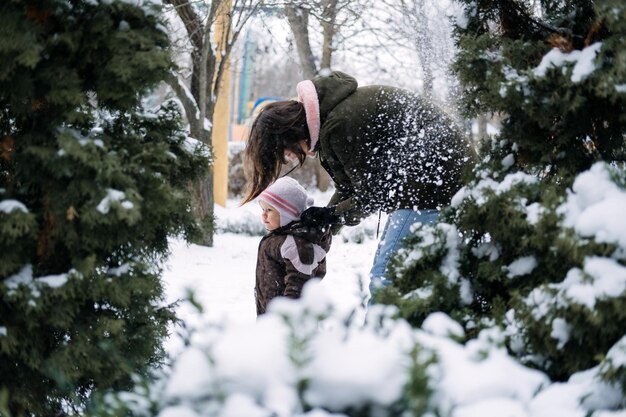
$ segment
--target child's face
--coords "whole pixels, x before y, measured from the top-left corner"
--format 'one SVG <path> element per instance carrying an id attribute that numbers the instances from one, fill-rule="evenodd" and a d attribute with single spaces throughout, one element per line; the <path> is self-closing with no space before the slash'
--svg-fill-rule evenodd
<path id="1" fill-rule="evenodd" d="M 265 226 L 266 230 L 271 231 L 280 227 L 280 215 L 278 211 L 272 206 L 263 201 L 258 201 L 262 209 L 262 219 Z"/>

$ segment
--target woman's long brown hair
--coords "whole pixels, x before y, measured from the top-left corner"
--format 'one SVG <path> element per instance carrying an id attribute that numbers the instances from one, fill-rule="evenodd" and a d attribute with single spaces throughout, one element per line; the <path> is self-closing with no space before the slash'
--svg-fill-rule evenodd
<path id="1" fill-rule="evenodd" d="M 248 183 L 245 196 L 240 204 L 244 204 L 254 199 L 266 188 L 279 177 L 282 165 L 288 163 L 285 157 L 285 151 L 289 151 L 297 156 L 300 166 L 304 163 L 307 155 L 298 143 L 305 138 L 310 145 L 310 137 L 306 121 L 306 115 L 302 103 L 294 100 L 286 100 L 267 104 L 258 115 L 252 124 L 244 155 L 244 167 Z"/>

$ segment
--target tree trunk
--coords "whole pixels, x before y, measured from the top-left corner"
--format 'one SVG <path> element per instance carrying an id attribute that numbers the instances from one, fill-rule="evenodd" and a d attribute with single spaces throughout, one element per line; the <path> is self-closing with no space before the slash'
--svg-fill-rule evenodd
<path id="1" fill-rule="evenodd" d="M 193 197 L 192 210 L 196 223 L 201 227 L 201 238 L 195 243 L 207 246 L 212 246 L 213 242 L 214 203 L 213 188 L 213 174 L 211 169 L 210 173 L 207 177 L 189 185 L 191 193 Z M 194 116 L 200 112 L 196 104 L 185 91 L 185 87 L 175 75 L 171 74 L 165 81 L 170 85 L 181 101 L 185 110 L 190 128 L 190 136 L 202 142 L 212 150 L 211 131 L 204 128 L 202 120 Z"/>
<path id="2" fill-rule="evenodd" d="M 334 49 L 333 41 L 336 31 L 337 4 L 337 0 L 325 0 L 323 6 L 322 21 L 321 23 L 323 30 L 322 59 L 320 69 L 331 68 L 331 60 Z"/>
<path id="3" fill-rule="evenodd" d="M 327 191 L 331 181 L 330 175 L 326 171 L 321 165 L 319 158 L 315 158 L 315 176 L 317 188 L 321 191 Z"/>
<path id="4" fill-rule="evenodd" d="M 214 219 L 214 204 L 213 181 L 213 169 L 212 167 L 206 177 L 198 180 L 190 185 L 194 201 L 191 204 L 194 217 L 201 231 L 198 241 L 193 243 L 205 246 L 213 247 Z M 211 131 L 203 130 L 199 135 L 198 139 L 210 146 L 211 142 Z"/>
<path id="5" fill-rule="evenodd" d="M 308 11 L 304 8 L 293 5 L 285 5 L 285 11 L 287 16 L 288 22 L 294 37 L 302 71 L 305 79 L 312 79 L 318 72 L 315 62 L 315 58 L 313 54 L 309 40 L 308 25 Z"/>
<path id="6" fill-rule="evenodd" d="M 192 210 L 195 218 L 201 230 L 201 234 L 194 243 L 204 246 L 213 247 L 214 217 L 213 190 L 213 171 L 211 169 L 206 177 L 189 185 L 193 196 Z"/>

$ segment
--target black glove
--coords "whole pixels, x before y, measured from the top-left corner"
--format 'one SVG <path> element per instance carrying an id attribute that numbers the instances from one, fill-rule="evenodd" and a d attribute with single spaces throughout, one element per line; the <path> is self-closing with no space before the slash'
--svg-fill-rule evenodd
<path id="1" fill-rule="evenodd" d="M 300 219 L 301 223 L 309 227 L 319 228 L 343 223 L 342 217 L 335 213 L 335 207 L 318 207 L 312 206 L 307 209 L 301 214 Z"/>

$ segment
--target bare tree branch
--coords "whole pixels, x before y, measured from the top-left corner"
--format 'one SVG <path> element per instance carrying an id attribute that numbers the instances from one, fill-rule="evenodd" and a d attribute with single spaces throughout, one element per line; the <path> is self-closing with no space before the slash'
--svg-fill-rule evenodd
<path id="1" fill-rule="evenodd" d="M 192 137 L 197 138 L 201 135 L 196 134 L 203 128 L 199 122 L 200 118 L 197 116 L 199 113 L 199 109 L 190 92 L 177 75 L 170 72 L 165 80 L 165 81 L 172 89 L 182 104 L 190 126 L 190 133 Z"/>
<path id="2" fill-rule="evenodd" d="M 188 36 L 195 48 L 201 48 L 202 42 L 202 26 L 200 17 L 196 13 L 188 0 L 164 0 L 173 6 L 180 17 L 187 31 Z"/>

